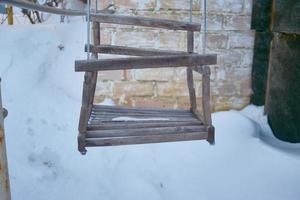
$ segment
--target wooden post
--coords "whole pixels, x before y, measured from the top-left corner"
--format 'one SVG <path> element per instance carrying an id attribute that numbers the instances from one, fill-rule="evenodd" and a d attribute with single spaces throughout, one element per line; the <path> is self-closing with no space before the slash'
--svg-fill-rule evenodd
<path id="1" fill-rule="evenodd" d="M 196 101 L 196 97 L 194 85 L 193 72 L 192 68 L 188 67 L 187 68 L 187 81 L 189 92 L 190 102 L 191 106 L 191 110 L 192 112 L 196 111 L 197 106 Z M 190 31 L 188 31 L 187 34 L 187 50 L 189 54 L 193 53 L 194 49 L 194 32 Z"/>
<path id="2" fill-rule="evenodd" d="M 83 155 L 86 153 L 85 142 L 85 138 L 87 129 L 87 125 L 92 109 L 93 103 L 97 80 L 97 71 L 93 71 L 95 72 L 86 72 L 85 74 L 85 78 L 83 86 L 83 91 L 82 104 L 80 116 L 79 128 L 78 145 L 78 149 Z M 98 22 L 93 22 L 92 31 L 93 29 L 92 35 L 93 45 L 100 45 L 100 23 Z M 92 56 L 93 60 L 98 58 L 98 53 L 93 53 Z"/>
<path id="3" fill-rule="evenodd" d="M 0 199 L 3 200 L 11 200 L 10 187 L 9 181 L 8 168 L 6 150 L 5 138 L 4 129 L 4 118 L 7 114 L 7 111 L 2 108 L 1 88 L 1 78 L 0 80 Z"/>
<path id="4" fill-rule="evenodd" d="M 7 5 L 7 9 L 8 21 L 8 25 L 13 25 L 13 7 L 9 5 L 8 7 Z"/>
<path id="5" fill-rule="evenodd" d="M 210 78 L 211 72 L 209 66 L 205 66 L 203 67 L 202 84 L 202 103 L 204 119 L 204 125 L 207 127 L 208 131 L 208 137 L 207 141 L 211 144 L 214 144 L 215 142 L 215 131 L 213 126 L 212 125 L 211 111 L 210 98 Z"/>

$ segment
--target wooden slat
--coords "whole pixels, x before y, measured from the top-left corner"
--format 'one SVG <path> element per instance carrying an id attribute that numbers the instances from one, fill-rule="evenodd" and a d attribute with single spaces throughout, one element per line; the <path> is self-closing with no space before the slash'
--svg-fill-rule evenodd
<path id="1" fill-rule="evenodd" d="M 99 13 L 101 14 L 96 14 L 91 16 L 91 21 L 96 21 L 102 23 L 106 23 L 117 24 L 126 25 L 143 26 L 148 27 L 161 28 L 175 30 L 199 31 L 201 30 L 201 25 L 197 23 L 181 22 L 173 20 L 150 18 L 134 16 L 117 15 L 113 14 L 105 14 Z"/>
<path id="2" fill-rule="evenodd" d="M 93 109 L 92 112 L 92 116 L 107 115 L 116 115 L 123 116 L 121 115 L 134 116 L 143 116 L 141 115 L 148 116 L 184 116 L 192 116 L 191 112 L 179 112 L 173 111 L 175 112 L 169 111 L 165 111 L 165 112 L 158 110 L 160 111 L 152 110 L 149 111 L 145 110 L 140 110 L 122 109 L 118 110 L 100 109 Z"/>
<path id="3" fill-rule="evenodd" d="M 109 113 L 105 112 L 103 113 L 92 113 L 90 118 L 92 119 L 103 118 L 104 116 L 107 117 L 132 117 L 137 118 L 141 117 L 148 118 L 167 118 L 171 116 L 172 117 L 191 117 L 191 119 L 194 115 L 191 113 L 182 115 L 180 114 L 171 114 L 173 115 L 162 113 L 164 114 L 158 113 L 146 113 L 148 114 L 140 113 Z"/>
<path id="4" fill-rule="evenodd" d="M 156 135 L 179 134 L 183 134 L 197 132 L 197 133 L 206 131 L 206 128 L 203 126 L 177 126 L 173 127 L 157 127 L 147 128 L 143 127 L 138 129 L 126 129 L 126 132 L 122 129 L 110 130 L 102 130 L 88 131 L 86 135 L 86 138 L 98 138 L 111 137 L 140 136 Z"/>
<path id="5" fill-rule="evenodd" d="M 131 111 L 121 110 L 120 112 L 116 111 L 109 111 L 93 110 L 91 114 L 93 115 L 91 116 L 104 115 L 110 114 L 113 115 L 127 115 L 134 116 L 132 115 L 140 116 L 138 115 L 153 116 L 171 116 L 169 115 L 176 116 L 191 116 L 191 113 L 189 112 L 172 112 L 174 113 L 168 112 L 158 112 L 154 111 L 150 112 L 144 111 Z"/>
<path id="6" fill-rule="evenodd" d="M 96 125 L 88 125 L 88 130 L 103 130 L 122 129 L 128 129 L 147 128 L 167 127 L 182 126 L 199 126 L 203 125 L 203 123 L 199 121 L 195 122 L 157 122 L 149 121 L 145 123 L 146 122 L 141 121 L 137 121 L 135 122 L 108 122 Z"/>
<path id="7" fill-rule="evenodd" d="M 91 23 L 93 24 L 92 28 L 93 32 L 93 44 L 96 45 L 100 45 L 100 39 L 101 35 L 100 30 L 100 23 L 96 22 Z M 97 77 L 98 73 L 97 72 L 93 72 L 92 77 L 91 84 L 91 88 L 89 92 L 90 93 L 89 100 L 89 105 L 93 104 L 94 97 L 96 88 L 97 81 Z M 94 59 L 98 59 L 98 54 L 96 53 L 92 53 L 92 58 Z M 90 109 L 89 112 L 89 116 L 91 112 L 91 110 Z"/>
<path id="8" fill-rule="evenodd" d="M 141 120 L 146 122 L 147 121 L 157 121 L 162 122 L 162 121 L 167 123 L 170 122 L 175 121 L 177 122 L 192 121 L 196 122 L 199 121 L 197 118 L 191 117 L 154 117 L 135 117 L 130 120 L 130 119 L 124 117 L 124 118 L 121 118 L 112 116 L 102 116 L 104 117 L 91 118 L 89 122 L 91 124 L 99 124 L 103 122 L 118 121 L 141 121 Z"/>
<path id="9" fill-rule="evenodd" d="M 127 55 L 132 56 L 153 56 L 172 55 L 186 55 L 189 53 L 182 51 L 172 51 L 166 50 L 150 49 L 138 48 L 121 46 L 113 45 L 101 45 L 97 46 L 91 46 L 90 48 L 91 52 L 105 54 Z M 85 47 L 85 51 L 87 51 L 87 44 Z"/>
<path id="10" fill-rule="evenodd" d="M 193 69 L 188 67 L 187 70 L 187 81 L 189 93 L 190 103 L 190 108 L 192 111 L 196 110 L 197 105 L 196 102 L 196 94 L 194 86 Z M 193 53 L 194 49 L 194 32 L 189 31 L 188 33 L 187 31 L 187 49 L 188 53 Z"/>
<path id="11" fill-rule="evenodd" d="M 204 72 L 202 78 L 202 99 L 203 113 L 204 117 L 203 121 L 205 125 L 210 126 L 212 123 L 211 114 L 210 97 L 210 68 L 207 66 L 204 67 Z"/>
<path id="12" fill-rule="evenodd" d="M 92 138 L 86 139 L 86 146 L 90 147 L 103 146 L 116 146 L 120 145 L 141 144 L 151 143 L 172 142 L 185 141 L 198 140 L 202 140 L 207 139 L 208 135 L 206 131 L 202 133 L 198 133 L 180 134 L 164 135 L 144 136 L 121 137 L 109 138 Z"/>
<path id="13" fill-rule="evenodd" d="M 163 109 L 145 108 L 140 108 L 126 107 L 116 106 L 98 105 L 94 105 L 93 107 L 93 111 L 97 110 L 111 112 L 124 112 L 147 113 L 171 113 L 186 114 L 191 112 L 188 110 L 169 109 Z"/>
<path id="14" fill-rule="evenodd" d="M 152 56 L 144 57 L 122 58 L 109 59 L 97 60 L 81 60 L 75 61 L 75 71 L 99 71 L 112 70 L 135 69 L 151 68 L 174 67 L 190 66 L 205 65 L 211 65 L 216 64 L 217 60 L 217 56 L 215 54 L 207 55 L 201 55 L 189 54 L 191 55 L 169 56 Z"/>

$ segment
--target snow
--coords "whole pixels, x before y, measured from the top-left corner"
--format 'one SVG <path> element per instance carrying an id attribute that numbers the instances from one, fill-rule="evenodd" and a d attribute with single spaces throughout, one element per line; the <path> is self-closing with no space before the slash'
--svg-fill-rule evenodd
<path id="1" fill-rule="evenodd" d="M 281 142 L 274 138 L 268 129 L 266 118 L 262 114 L 263 107 L 249 106 L 240 112 L 236 111 L 221 112 L 213 114 L 213 123 L 216 128 L 216 145 L 210 146 L 206 141 L 199 141 L 100 148 L 88 149 L 87 156 L 82 156 L 77 150 L 77 130 L 82 88 L 83 73 L 74 73 L 74 59 L 84 59 L 86 55 L 83 51 L 86 36 L 84 23 L 69 23 L 71 24 L 0 27 L 0 72 L 2 79 L 2 88 L 3 104 L 9 110 L 9 115 L 5 122 L 8 157 L 13 199 L 50 200 L 56 199 L 75 200 L 116 200 L 120 199 L 127 200 L 139 199 L 152 200 L 170 199 L 175 200 L 189 199 L 194 200 L 230 200 L 234 199 L 253 200 L 299 200 L 300 194 L 300 145 Z M 104 104 L 114 104 L 109 99 Z M 60 45 L 64 46 L 63 50 L 58 49 Z"/>
<path id="2" fill-rule="evenodd" d="M 171 119 L 165 118 L 160 118 L 156 117 L 152 118 L 137 118 L 125 116 L 121 116 L 123 117 L 116 117 L 111 120 L 114 121 L 159 121 L 157 120 L 164 121 L 168 121 Z"/>

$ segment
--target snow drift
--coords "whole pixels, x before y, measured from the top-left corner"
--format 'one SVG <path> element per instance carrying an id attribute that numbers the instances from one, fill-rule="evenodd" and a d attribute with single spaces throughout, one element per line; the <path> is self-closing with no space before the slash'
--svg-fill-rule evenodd
<path id="1" fill-rule="evenodd" d="M 165 199 L 180 200 L 184 199 L 219 200 L 246 199 L 298 200 L 300 196 L 300 160 L 299 145 L 291 145 L 279 142 L 262 132 L 265 122 L 260 125 L 251 118 L 261 121 L 262 109 L 251 106 L 242 112 L 232 111 L 213 114 L 213 122 L 216 128 L 216 145 L 212 146 L 202 141 L 127 146 L 90 149 L 86 156 L 81 156 L 77 149 L 77 126 L 80 106 L 83 74 L 74 72 L 74 60 L 85 58 L 83 49 L 86 36 L 84 23 L 70 23 L 72 24 L 7 27 L 0 26 L 0 71 L 2 79 L 4 106 L 10 111 L 6 123 L 6 138 L 13 200 L 51 200 L 55 199 L 76 200 L 91 200 L 146 199 L 153 200 Z"/>

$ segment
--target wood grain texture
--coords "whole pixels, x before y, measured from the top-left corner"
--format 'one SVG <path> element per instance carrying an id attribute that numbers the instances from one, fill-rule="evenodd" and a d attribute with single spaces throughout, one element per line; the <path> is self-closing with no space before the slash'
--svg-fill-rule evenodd
<path id="1" fill-rule="evenodd" d="M 86 72 L 84 81 L 83 85 L 82 104 L 80 113 L 79 124 L 78 131 L 79 129 L 78 142 L 78 149 L 82 154 L 86 154 L 85 143 L 85 134 L 87 130 L 87 127 L 89 119 L 93 106 L 93 102 L 97 80 L 97 72 Z M 93 43 L 96 45 L 100 45 L 100 24 L 97 22 L 93 22 L 93 27 L 92 25 L 93 33 Z M 96 59 L 98 58 L 98 54 L 93 52 L 92 57 L 92 58 Z"/>
<path id="2" fill-rule="evenodd" d="M 98 13 L 100 14 L 95 14 L 91 16 L 91 21 L 96 21 L 102 23 L 108 23 L 115 24 L 128 25 L 141 26 L 157 28 L 161 28 L 175 30 L 197 31 L 201 31 L 201 25 L 196 23 L 182 22 L 171 20 L 163 19 L 151 18 L 132 16 L 119 15 L 113 14 L 108 14 Z"/>
<path id="3" fill-rule="evenodd" d="M 193 140 L 206 140 L 208 136 L 207 132 L 199 133 L 192 133 L 182 134 L 162 135 L 138 136 L 124 137 L 117 137 L 97 138 L 88 138 L 85 140 L 86 144 L 87 147 L 106 146 L 130 145 L 135 144 L 159 143 L 166 142 L 190 141 Z"/>
<path id="4" fill-rule="evenodd" d="M 93 108 L 93 112 L 97 112 L 98 111 L 102 112 L 119 113 L 156 113 L 160 113 L 179 114 L 189 114 L 189 110 L 168 109 L 161 109 L 147 108 L 143 108 L 139 107 L 139 108 L 126 107 L 116 106 L 98 105 L 94 105 Z"/>
<path id="5" fill-rule="evenodd" d="M 211 65 L 216 64 L 217 60 L 217 56 L 214 54 L 201 55 L 193 54 L 185 55 L 175 56 L 177 55 L 169 56 L 150 56 L 144 57 L 122 58 L 109 59 L 95 60 L 81 60 L 75 61 L 75 71 L 79 72 L 80 71 L 99 71 L 112 70 L 135 69 L 151 68 L 174 67 L 190 66 L 207 65 Z"/>
<path id="6" fill-rule="evenodd" d="M 100 138 L 111 137 L 140 136 L 164 135 L 181 134 L 193 133 L 206 132 L 206 128 L 203 126 L 176 126 L 172 127 L 144 127 L 129 129 L 123 130 L 125 129 L 121 129 L 101 130 L 92 130 L 87 132 L 86 137 L 87 138 Z"/>
<path id="7" fill-rule="evenodd" d="M 203 125 L 203 123 L 199 121 L 195 122 L 168 122 L 168 123 L 160 121 L 161 122 L 149 121 L 142 121 L 122 122 L 115 122 L 111 121 L 113 122 L 109 122 L 93 125 L 89 124 L 88 127 L 88 131 L 95 130 L 104 130 L 123 129 L 130 129 L 149 128 L 167 127 L 184 126 L 199 126 Z"/>
<path id="8" fill-rule="evenodd" d="M 166 50 L 150 49 L 138 48 L 121 46 L 113 45 L 100 45 L 98 46 L 91 46 L 90 48 L 91 52 L 95 53 L 108 54 L 124 55 L 135 56 L 153 56 L 172 55 L 186 55 L 189 53 L 182 51 L 174 51 Z M 87 51 L 87 45 L 85 48 L 85 51 Z"/>
<path id="9" fill-rule="evenodd" d="M 196 97 L 196 94 L 194 86 L 193 69 L 188 67 L 187 70 L 187 83 L 189 92 L 190 104 L 190 108 L 193 112 L 194 111 L 197 109 Z M 191 54 L 194 52 L 194 32 L 188 31 L 187 34 L 187 51 L 190 55 Z"/>
<path id="10" fill-rule="evenodd" d="M 207 66 L 204 67 L 204 72 L 202 78 L 202 94 L 203 92 L 202 101 L 204 121 L 204 124 L 208 126 L 211 126 L 212 124 L 211 113 L 210 96 L 210 68 Z"/>

